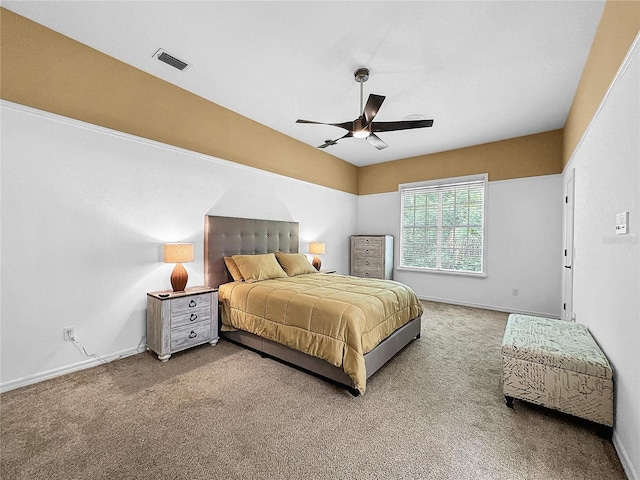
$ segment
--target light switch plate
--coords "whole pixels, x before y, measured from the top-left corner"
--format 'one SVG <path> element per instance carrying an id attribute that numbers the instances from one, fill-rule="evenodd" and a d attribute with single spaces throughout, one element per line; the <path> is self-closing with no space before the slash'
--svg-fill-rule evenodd
<path id="1" fill-rule="evenodd" d="M 615 234 L 628 234 L 628 224 L 629 212 L 623 212 L 616 215 L 616 223 Z"/>

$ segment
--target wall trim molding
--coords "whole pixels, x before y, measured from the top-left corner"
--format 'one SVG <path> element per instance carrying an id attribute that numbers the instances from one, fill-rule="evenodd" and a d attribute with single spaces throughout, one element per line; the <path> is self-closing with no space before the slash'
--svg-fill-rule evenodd
<path id="1" fill-rule="evenodd" d="M 0 98 L 0 107 L 5 108 L 41 118 L 87 130 L 92 132 L 114 137 L 179 154 L 189 156 L 193 158 L 243 170 L 259 173 L 275 178 L 298 182 L 312 186 L 343 193 L 357 197 L 358 195 L 322 185 L 276 173 L 229 160 L 197 152 L 180 147 L 168 144 L 101 126 L 32 107 L 5 100 Z"/>
<path id="2" fill-rule="evenodd" d="M 421 300 L 429 301 L 467 307 L 476 308 L 506 313 L 515 313 L 525 315 L 537 316 L 555 319 L 559 319 L 557 314 L 546 312 L 540 312 L 517 309 L 509 308 L 503 306 L 499 306 L 472 302 L 466 302 L 437 297 L 423 296 L 417 296 Z"/>
<path id="3" fill-rule="evenodd" d="M 624 59 L 615 75 L 598 107 L 588 125 L 574 149 L 569 160 L 563 169 L 562 174 L 563 176 L 573 168 L 572 164 L 577 154 L 580 150 L 586 138 L 593 126 L 597 117 L 598 117 L 608 100 L 614 87 L 620 78 L 624 75 L 631 64 L 634 58 L 640 49 L 640 32 L 638 32 Z"/>
<path id="4" fill-rule="evenodd" d="M 109 363 L 116 360 L 141 353 L 146 351 L 146 344 L 141 347 L 137 347 L 106 355 L 101 355 L 102 361 L 96 358 L 92 358 L 68 365 L 59 367 L 32 375 L 8 381 L 0 384 L 0 393 L 4 393 L 8 391 L 23 387 L 78 371 Z"/>
<path id="5" fill-rule="evenodd" d="M 626 450 L 618 435 L 616 430 L 614 429 L 612 438 L 612 442 L 625 471 L 630 480 L 640 480 L 638 474 L 635 470 Z"/>

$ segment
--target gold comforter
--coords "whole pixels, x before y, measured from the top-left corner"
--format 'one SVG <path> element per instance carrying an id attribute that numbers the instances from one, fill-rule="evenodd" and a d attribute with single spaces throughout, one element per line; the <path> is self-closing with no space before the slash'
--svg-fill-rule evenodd
<path id="1" fill-rule="evenodd" d="M 272 279 L 254 283 L 236 282 L 221 285 L 219 291 L 222 313 L 223 330 L 241 329 L 325 360 L 335 366 L 340 367 L 353 380 L 355 388 L 364 394 L 366 387 L 366 376 L 364 356 L 398 328 L 422 314 L 422 305 L 411 288 L 395 281 L 368 279 L 339 275 L 305 274 L 300 276 Z"/>

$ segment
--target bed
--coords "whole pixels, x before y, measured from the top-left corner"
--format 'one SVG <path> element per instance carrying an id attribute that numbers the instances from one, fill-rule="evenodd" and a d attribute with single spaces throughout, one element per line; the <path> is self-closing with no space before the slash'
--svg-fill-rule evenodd
<path id="1" fill-rule="evenodd" d="M 422 307 L 413 290 L 397 282 L 318 273 L 296 272 L 294 276 L 270 275 L 259 281 L 235 282 L 226 263 L 234 255 L 236 260 L 271 261 L 277 252 L 280 261 L 298 258 L 299 228 L 297 222 L 289 222 L 216 216 L 206 216 L 205 221 L 205 284 L 219 289 L 222 337 L 260 353 L 320 376 L 346 388 L 356 397 L 366 391 L 366 380 L 409 343 L 420 336 Z M 348 296 L 354 295 L 355 303 L 349 304 Z M 249 306 L 248 298 L 259 302 Z"/>

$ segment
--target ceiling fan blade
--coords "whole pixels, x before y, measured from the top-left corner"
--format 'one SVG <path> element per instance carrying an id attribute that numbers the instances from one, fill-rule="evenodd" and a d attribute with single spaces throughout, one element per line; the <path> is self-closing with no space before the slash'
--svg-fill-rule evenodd
<path id="1" fill-rule="evenodd" d="M 330 123 L 314 121 L 306 120 L 302 119 L 298 119 L 295 123 L 306 124 L 313 124 L 326 125 L 333 126 L 345 129 L 346 130 L 351 130 L 353 125 L 353 122 L 334 123 Z"/>
<path id="2" fill-rule="evenodd" d="M 348 131 L 344 136 L 339 138 L 335 140 L 330 140 L 332 139 L 325 140 L 324 144 L 317 147 L 318 148 L 327 148 L 325 147 L 336 145 L 338 141 L 344 138 L 352 137 L 353 136 L 352 132 Z"/>
<path id="3" fill-rule="evenodd" d="M 371 133 L 366 139 L 369 143 L 379 150 L 381 150 L 387 148 L 388 146 L 382 139 L 373 133 Z"/>
<path id="4" fill-rule="evenodd" d="M 433 120 L 408 120 L 406 121 L 378 122 L 373 122 L 370 127 L 372 132 L 380 132 L 402 130 L 421 128 L 430 127 L 433 125 Z"/>
<path id="5" fill-rule="evenodd" d="M 308 124 L 327 124 L 323 122 L 321 122 L 313 121 L 301 119 L 297 119 L 295 123 Z"/>
<path id="6" fill-rule="evenodd" d="M 370 94 L 368 98 L 367 102 L 364 108 L 363 115 L 365 121 L 363 126 L 365 126 L 372 122 L 374 118 L 377 114 L 379 109 L 384 101 L 386 97 L 384 96 L 374 94 Z"/>

